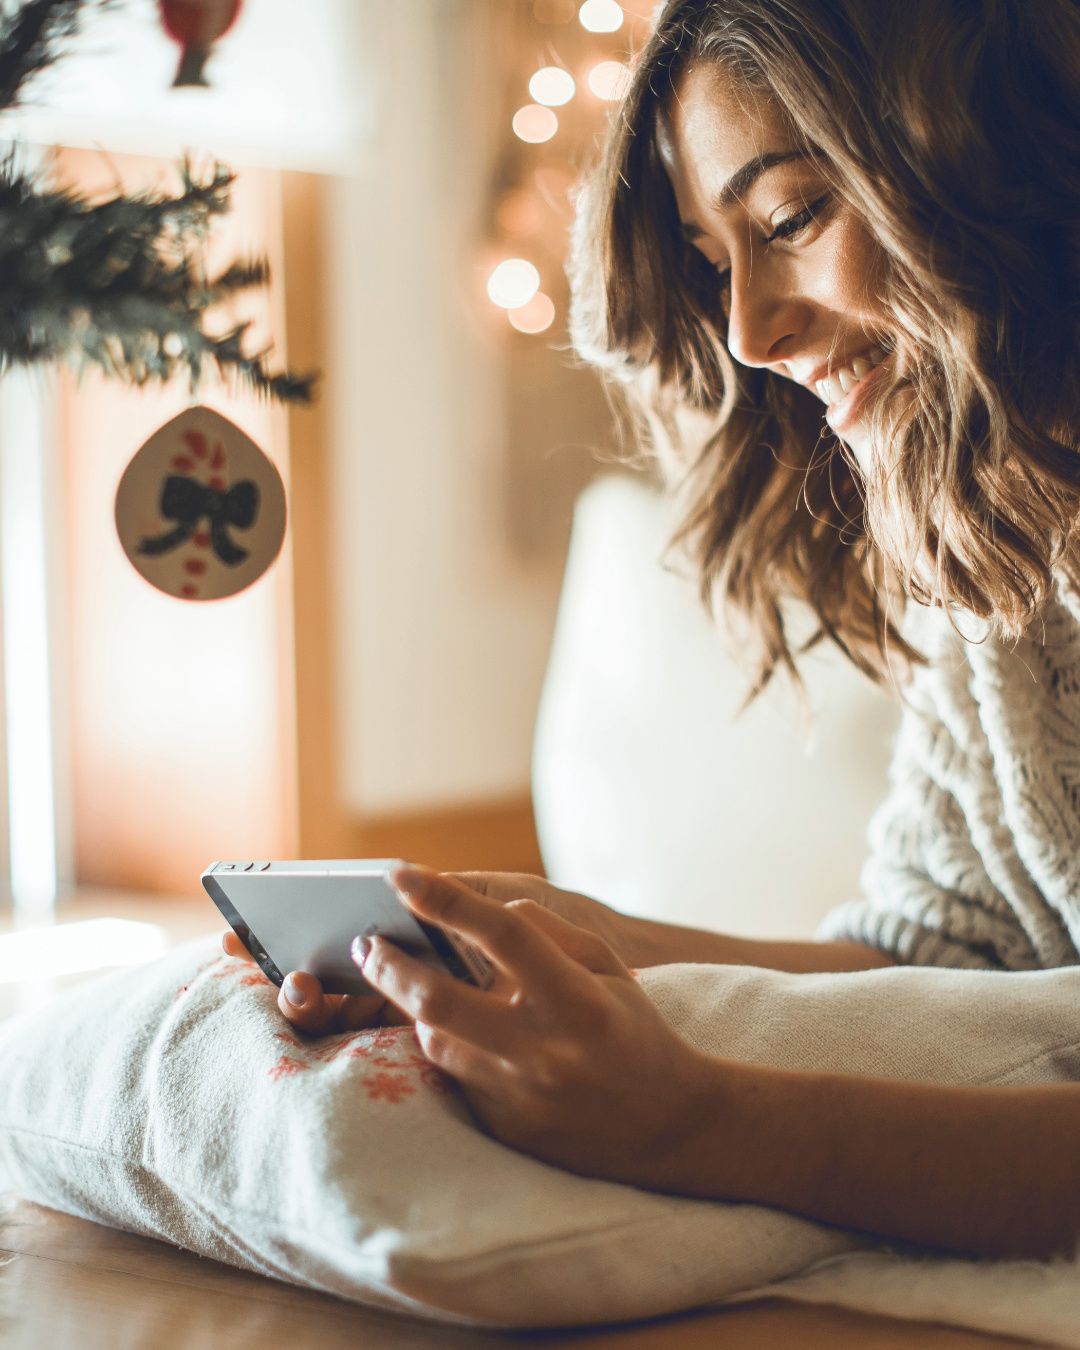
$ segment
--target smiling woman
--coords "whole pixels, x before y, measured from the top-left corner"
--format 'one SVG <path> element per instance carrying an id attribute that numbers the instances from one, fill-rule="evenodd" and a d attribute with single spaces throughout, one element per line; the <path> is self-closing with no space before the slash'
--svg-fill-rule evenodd
<path id="1" fill-rule="evenodd" d="M 825 636 L 839 641 L 866 672 L 878 676 L 904 647 L 884 601 L 904 589 L 922 599 L 956 604 L 1016 635 L 1051 591 L 1054 568 L 1073 569 L 1066 545 L 1079 502 L 1072 436 L 1080 362 L 1075 297 L 1080 194 L 1071 147 L 1080 115 L 1077 13 L 1064 3 L 972 5 L 915 0 L 899 5 L 721 0 L 717 3 L 669 3 L 640 61 L 579 223 L 573 327 L 578 350 L 625 381 L 648 371 L 646 406 L 674 434 L 673 410 L 693 406 L 709 415 L 705 434 L 685 449 L 687 528 L 707 590 L 749 616 L 761 641 L 761 682 L 793 656 L 776 602 L 790 595 L 809 603 Z"/>
<path id="2" fill-rule="evenodd" d="M 634 919 L 534 877 L 444 874 L 398 865 L 390 877 L 417 918 L 452 929 L 487 953 L 498 975 L 483 992 L 431 971 L 379 936 L 357 939 L 353 958 L 388 1003 L 377 1016 L 414 1019 L 423 1053 L 458 1081 L 478 1120 L 501 1141 L 574 1171 L 677 1194 L 763 1203 L 839 1226 L 981 1256 L 1075 1254 L 1080 1231 L 1080 1083 L 1073 1068 L 1053 1083 L 973 1088 L 951 1019 L 895 1013 L 899 1036 L 923 1046 L 947 1076 L 930 1086 L 873 1074 L 870 1030 L 856 1072 L 804 1072 L 701 1052 L 666 1025 L 634 971 L 677 963 L 766 967 L 796 975 L 848 971 L 864 996 L 892 1009 L 879 967 L 924 965 L 930 986 L 954 966 L 956 1004 L 971 1009 L 989 984 L 1019 991 L 1055 971 L 1072 989 L 1080 960 L 1080 600 L 1076 524 L 1080 509 L 1080 190 L 1073 148 L 1080 140 L 1080 7 L 1062 0 L 669 0 L 642 54 L 576 227 L 574 335 L 579 351 L 626 384 L 687 511 L 683 534 L 697 558 L 704 595 L 745 612 L 760 639 L 759 683 L 798 656 L 785 623 L 789 601 L 803 601 L 828 637 L 871 676 L 908 679 L 890 796 L 872 826 L 865 899 L 834 909 L 814 942 L 764 943 Z M 373 1013 L 330 1001 L 310 975 L 284 982 L 277 1006 L 299 1028 L 318 1033 Z M 1030 1063 L 1054 1061 L 1050 1038 Z"/>

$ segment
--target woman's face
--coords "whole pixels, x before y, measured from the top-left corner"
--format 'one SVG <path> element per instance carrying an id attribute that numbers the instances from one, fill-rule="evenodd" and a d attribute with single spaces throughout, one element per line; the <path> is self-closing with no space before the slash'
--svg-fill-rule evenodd
<path id="1" fill-rule="evenodd" d="M 813 156 L 800 151 L 775 101 L 736 85 L 720 67 L 705 65 L 689 69 L 679 82 L 660 119 L 658 143 L 676 195 L 685 235 L 725 277 L 725 310 L 728 316 L 728 347 L 734 359 L 747 366 L 765 368 L 806 386 L 824 401 L 828 424 L 852 449 L 865 473 L 869 463 L 868 412 L 878 374 L 888 356 L 879 343 L 883 325 L 873 310 L 870 283 L 879 248 L 854 212 L 831 193 Z"/>

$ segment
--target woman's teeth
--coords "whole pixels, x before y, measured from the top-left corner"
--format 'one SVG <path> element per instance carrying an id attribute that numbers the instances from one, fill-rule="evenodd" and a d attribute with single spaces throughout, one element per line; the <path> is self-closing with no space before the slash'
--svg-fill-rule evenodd
<path id="1" fill-rule="evenodd" d="M 829 405 L 837 403 L 849 393 L 859 381 L 884 359 L 885 353 L 879 346 L 869 349 L 865 357 L 855 357 L 850 364 L 839 368 L 827 377 L 816 382 L 815 388 L 820 398 Z"/>

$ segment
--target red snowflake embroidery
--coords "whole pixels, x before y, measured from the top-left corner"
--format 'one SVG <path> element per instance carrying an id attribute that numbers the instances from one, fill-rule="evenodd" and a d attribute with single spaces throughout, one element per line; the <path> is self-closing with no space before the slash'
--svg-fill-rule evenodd
<path id="1" fill-rule="evenodd" d="M 309 1047 L 309 1054 L 318 1061 L 326 1063 L 331 1062 L 347 1051 L 348 1045 L 347 1040 L 335 1040 L 313 1048 Z"/>
<path id="2" fill-rule="evenodd" d="M 408 1082 L 405 1073 L 396 1073 L 381 1069 L 363 1081 L 363 1086 L 369 1100 L 383 1100 L 393 1104 L 399 1104 L 405 1098 L 414 1094 L 415 1090 Z"/>
<path id="3" fill-rule="evenodd" d="M 270 1079 L 276 1083 L 287 1077 L 291 1077 L 308 1069 L 308 1065 L 301 1061 L 288 1056 L 282 1056 L 279 1060 L 268 1072 Z"/>
<path id="4" fill-rule="evenodd" d="M 232 959 L 221 969 L 213 973 L 211 978 L 218 979 L 231 978 L 238 975 L 238 984 L 243 987 L 248 987 L 269 985 L 270 981 L 258 968 L 247 968 L 237 960 Z"/>

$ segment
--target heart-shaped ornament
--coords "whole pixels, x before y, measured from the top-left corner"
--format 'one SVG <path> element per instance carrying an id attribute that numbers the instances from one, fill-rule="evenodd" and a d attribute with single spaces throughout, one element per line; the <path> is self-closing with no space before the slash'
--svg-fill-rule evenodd
<path id="1" fill-rule="evenodd" d="M 119 483 L 115 506 L 116 528 L 124 551 L 136 570 L 156 588 L 179 599 L 201 601 L 229 597 L 247 588 L 266 572 L 278 555 L 284 541 L 287 513 L 284 486 L 276 468 L 255 442 L 229 420 L 205 406 L 187 409 L 155 432 L 130 461 Z"/>

